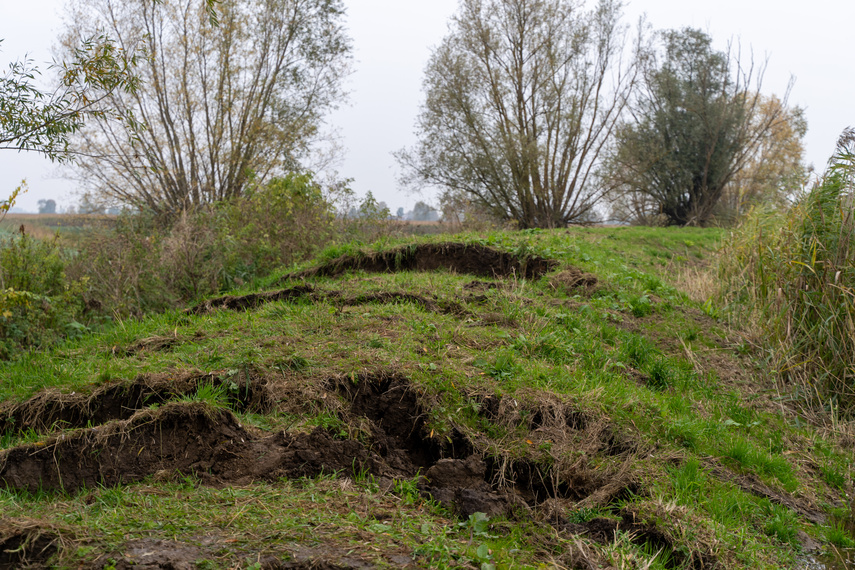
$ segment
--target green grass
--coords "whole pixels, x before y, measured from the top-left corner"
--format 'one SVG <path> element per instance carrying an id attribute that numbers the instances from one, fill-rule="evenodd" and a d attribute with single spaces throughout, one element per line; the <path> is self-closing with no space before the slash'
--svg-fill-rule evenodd
<path id="1" fill-rule="evenodd" d="M 647 509 L 645 517 L 674 540 L 675 552 L 713 552 L 724 568 L 789 567 L 799 549 L 795 535 L 800 529 L 838 545 L 847 544 L 838 530 L 815 527 L 790 510 L 715 476 L 711 464 L 731 471 L 735 477 L 754 477 L 781 493 L 820 498 L 828 504 L 843 498 L 853 457 L 826 433 L 813 432 L 772 399 L 778 394 L 733 344 L 724 325 L 705 317 L 701 306 L 677 288 L 675 276 L 686 261 L 711 258 L 723 233 L 714 229 L 588 228 L 569 231 L 535 231 L 458 236 L 462 241 L 547 257 L 595 274 L 600 283 L 591 291 L 554 288 L 549 275 L 537 280 L 489 279 L 502 287 L 475 291 L 465 287 L 476 278 L 445 272 L 374 274 L 357 273 L 311 280 L 320 298 L 271 303 L 247 312 L 218 311 L 197 317 L 176 312 L 120 322 L 105 331 L 0 365 L 0 402 L 17 403 L 45 388 L 86 393 L 105 381 L 129 381 L 141 374 L 175 374 L 192 369 L 224 379 L 222 385 L 200 385 L 188 399 L 224 409 L 231 404 L 229 379 L 252 377 L 262 385 L 287 384 L 292 390 L 269 414 L 243 410 L 238 417 L 243 425 L 270 433 L 304 431 L 320 427 L 339 439 L 371 443 L 370 425 L 349 416 L 327 382 L 332 378 L 354 378 L 370 371 L 392 371 L 408 379 L 423 400 L 426 428 L 436 442 L 450 441 L 455 430 L 467 433 L 478 449 L 506 461 L 524 460 L 576 483 L 563 486 L 566 520 L 580 525 L 598 517 L 618 519 L 623 509 Z M 73 496 L 1 494 L 0 509 L 5 515 L 44 519 L 74 530 L 81 546 L 65 553 L 69 566 L 132 540 L 149 537 L 192 542 L 210 534 L 228 552 L 210 565 L 243 564 L 253 554 L 294 544 L 354 549 L 380 565 L 390 562 L 364 545 L 411 556 L 421 567 L 534 567 L 567 562 L 581 551 L 615 567 L 669 567 L 668 552 L 657 553 L 623 535 L 607 546 L 560 533 L 533 513 L 526 518 L 490 520 L 486 528 L 477 521 L 459 519 L 421 494 L 414 479 L 383 485 L 364 474 L 356 480 L 343 475 L 212 489 L 192 480 L 144 483 L 112 489 L 96 489 Z M 589 506 L 582 503 L 586 473 L 631 473 L 639 491 Z M 412 302 L 345 304 L 343 299 L 396 290 L 434 299 L 439 307 L 460 304 L 464 314 L 428 310 Z M 589 432 L 548 423 L 563 406 L 588 418 Z M 377 249 L 345 244 L 327 248 L 315 263 Z M 142 340 L 157 337 L 179 339 L 166 350 L 128 350 Z M 504 417 L 492 419 L 482 414 L 486 396 L 502 396 Z M 3 448 L 45 436 L 29 432 L 0 439 Z M 584 448 L 595 429 L 606 429 L 602 445 Z M 388 238 L 383 250 L 412 242 Z M 449 236 L 429 236 L 418 242 L 448 241 Z"/>

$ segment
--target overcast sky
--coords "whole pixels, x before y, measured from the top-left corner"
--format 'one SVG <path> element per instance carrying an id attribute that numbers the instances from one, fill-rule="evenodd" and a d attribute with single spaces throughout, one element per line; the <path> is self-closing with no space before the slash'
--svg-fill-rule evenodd
<path id="1" fill-rule="evenodd" d="M 855 123 L 855 54 L 851 37 L 855 13 L 855 2 L 848 0 L 676 0 L 633 0 L 627 4 L 626 21 L 632 24 L 643 12 L 656 29 L 694 26 L 709 32 L 722 49 L 730 38 L 737 37 L 760 58 L 770 57 L 763 88 L 765 94 L 783 94 L 790 76 L 797 78 L 789 102 L 806 108 L 809 130 L 806 140 L 807 160 L 821 171 L 842 129 Z M 347 0 L 348 26 L 355 50 L 354 72 L 349 80 L 350 102 L 329 117 L 329 124 L 337 129 L 348 155 L 338 169 L 341 175 L 354 179 L 353 187 L 360 195 L 370 190 L 394 211 L 400 206 L 410 209 L 419 197 L 402 192 L 396 183 L 397 167 L 390 153 L 414 143 L 413 127 L 422 98 L 421 77 L 432 49 L 447 32 L 447 22 L 457 6 L 457 0 Z M 60 27 L 64 0 L 0 0 L 0 66 L 27 55 L 44 69 L 50 61 L 49 51 Z M 0 196 L 5 196 L 25 177 L 31 190 L 18 201 L 24 209 L 35 211 L 38 199 L 54 198 L 61 206 L 76 203 L 74 183 L 54 177 L 56 167 L 35 155 L 0 150 Z"/>

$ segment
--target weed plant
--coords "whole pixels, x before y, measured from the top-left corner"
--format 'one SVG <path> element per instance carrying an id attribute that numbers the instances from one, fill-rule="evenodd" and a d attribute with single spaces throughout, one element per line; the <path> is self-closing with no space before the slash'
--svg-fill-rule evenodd
<path id="1" fill-rule="evenodd" d="M 721 303 L 727 307 L 733 320 L 753 320 L 758 333 L 768 339 L 774 369 L 786 380 L 793 382 L 817 405 L 831 404 L 849 414 L 855 413 L 855 241 L 855 129 L 845 132 L 823 178 L 787 212 L 758 209 L 752 212 L 724 248 L 719 271 L 722 283 Z"/>

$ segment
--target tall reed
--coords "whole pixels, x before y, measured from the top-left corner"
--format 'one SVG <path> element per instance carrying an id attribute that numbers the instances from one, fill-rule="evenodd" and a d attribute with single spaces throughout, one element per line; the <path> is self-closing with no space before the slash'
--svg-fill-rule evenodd
<path id="1" fill-rule="evenodd" d="M 757 208 L 749 214 L 724 247 L 719 267 L 722 300 L 732 316 L 743 321 L 750 318 L 765 336 L 775 370 L 783 379 L 794 382 L 814 399 L 824 404 L 830 403 L 847 414 L 855 413 L 855 237 L 855 130 L 847 129 L 842 135 L 825 175 L 786 212 Z"/>

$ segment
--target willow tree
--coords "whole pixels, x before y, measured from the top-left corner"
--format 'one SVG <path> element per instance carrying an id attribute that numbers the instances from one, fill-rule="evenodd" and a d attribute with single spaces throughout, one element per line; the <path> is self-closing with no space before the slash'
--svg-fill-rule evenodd
<path id="1" fill-rule="evenodd" d="M 661 50 L 645 61 L 642 87 L 632 105 L 632 120 L 622 124 L 616 132 L 617 143 L 607 169 L 618 204 L 628 208 L 640 220 L 661 216 L 666 223 L 677 225 L 704 225 L 710 220 L 727 187 L 756 154 L 763 143 L 787 117 L 786 97 L 778 104 L 764 107 L 761 91 L 764 67 L 742 61 L 738 52 L 715 50 L 710 37 L 702 31 L 689 28 L 661 32 Z"/>
<path id="2" fill-rule="evenodd" d="M 75 153 L 86 158 L 73 163 L 74 172 L 97 197 L 166 214 L 241 195 L 250 183 L 257 184 L 297 167 L 318 134 L 323 117 L 343 97 L 341 83 L 349 64 L 350 44 L 342 25 L 344 10 L 342 0 L 224 0 L 216 3 L 216 25 L 211 25 L 211 3 L 197 0 L 76 0 L 70 13 L 63 42 L 72 46 L 75 38 L 97 28 L 130 53 L 142 53 L 136 71 L 141 83 L 133 93 L 113 92 L 104 104 L 123 119 L 124 127 L 108 121 L 92 120 L 73 138 Z"/>
<path id="3" fill-rule="evenodd" d="M 628 30 L 620 24 L 621 4 L 615 0 L 600 0 L 592 10 L 584 10 L 584 3 L 570 0 L 461 0 L 458 13 L 452 18 L 449 34 L 432 54 L 423 80 L 426 97 L 417 122 L 418 143 L 414 148 L 398 153 L 408 182 L 442 187 L 446 193 L 463 195 L 502 218 L 514 220 L 522 227 L 556 227 L 589 219 L 601 192 L 593 183 L 594 168 L 626 104 L 636 77 L 636 64 L 626 63 Z"/>

